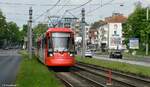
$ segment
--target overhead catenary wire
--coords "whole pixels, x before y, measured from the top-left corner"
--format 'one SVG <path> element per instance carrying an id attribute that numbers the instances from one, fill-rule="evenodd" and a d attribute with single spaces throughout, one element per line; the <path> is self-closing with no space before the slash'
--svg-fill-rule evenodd
<path id="1" fill-rule="evenodd" d="M 69 11 L 67 9 L 67 12 L 75 18 L 78 18 L 76 16 Z"/>
<path id="2" fill-rule="evenodd" d="M 64 18 L 67 12 L 66 9 L 65 11 L 61 17 L 62 20 L 63 16 Z"/>
<path id="3" fill-rule="evenodd" d="M 31 6 L 63 6 L 65 5 L 61 5 L 49 4 L 35 4 L 23 3 L 16 3 L 4 2 L 0 2 L 0 4 L 5 5 L 18 5 Z M 69 6 L 69 5 L 68 4 L 68 6 Z M 70 4 L 70 6 L 71 6 L 71 5 Z"/>
<path id="4" fill-rule="evenodd" d="M 50 21 L 54 28 L 56 25 L 54 25 L 51 18 L 57 18 L 58 21 L 60 17 L 61 16 L 56 16 L 64 7 L 68 4 L 70 0 L 67 0 L 63 6 L 62 4 L 62 7 L 58 10 L 57 11 L 55 15 L 55 16 L 48 16 L 49 21 Z"/>
<path id="5" fill-rule="evenodd" d="M 88 14 L 95 11 L 100 8 L 106 5 L 108 5 L 112 3 L 112 2 L 116 0 L 112 0 L 110 1 L 109 1 L 103 4 L 101 2 L 101 5 L 96 8 L 92 9 L 92 10 L 87 12 L 86 14 Z M 78 14 L 79 16 L 80 14 L 81 13 L 77 14 L 77 16 L 73 15 L 75 14 L 72 14 L 69 10 L 71 9 L 69 9 L 64 12 L 66 13 L 67 12 L 74 17 L 77 18 Z M 81 5 L 80 7 L 82 7 Z M 85 5 L 85 4 L 84 3 L 84 5 Z M 76 6 L 76 8 L 77 8 L 77 7 Z M 75 8 L 74 7 L 74 9 L 75 9 Z"/>
<path id="6" fill-rule="evenodd" d="M 78 17 L 73 14 L 70 12 L 76 9 L 80 8 L 86 5 L 92 1 L 93 0 L 88 0 L 87 2 L 81 5 L 74 8 L 69 9 L 65 10 L 65 11 L 61 17 L 61 20 L 66 14 L 67 13 L 68 13 L 72 16 L 76 18 Z M 87 14 L 88 14 L 95 11 L 100 8 L 106 6 L 104 5 L 109 5 L 110 4 L 114 1 L 116 0 L 110 0 L 112 1 L 108 1 L 107 3 L 102 4 L 98 7 L 86 13 Z M 41 16 L 48 12 L 47 10 L 46 12 L 45 12 L 41 15 L 39 16 Z M 79 13 L 78 15 L 80 15 Z M 58 5 L 58 4 L 57 3 L 57 5 Z M 64 3 L 64 5 L 65 5 L 65 4 Z M 56 6 L 56 5 L 55 4 L 55 6 Z"/>
<path id="7" fill-rule="evenodd" d="M 69 11 L 72 11 L 76 9 L 80 8 L 86 5 L 92 1 L 93 0 L 88 0 L 88 1 L 81 5 L 74 8 L 69 9 L 65 10 L 65 11 L 62 17 L 60 18 L 63 18 L 67 12 L 73 16 L 73 17 L 78 18 Z"/>
<path id="8" fill-rule="evenodd" d="M 11 12 L 6 12 L 6 14 L 14 14 L 14 16 L 18 15 L 17 16 L 19 15 L 20 16 L 24 15 L 25 16 L 29 15 L 25 13 L 21 13 L 13 12 L 15 13 Z M 34 16 L 39 16 L 41 14 L 34 14 Z"/>
<path id="9" fill-rule="evenodd" d="M 88 0 L 87 2 L 81 5 L 74 8 L 68 9 L 68 11 L 77 9 L 82 7 L 91 2 L 93 0 Z"/>
<path id="10" fill-rule="evenodd" d="M 33 6 L 54 6 L 51 8 L 58 6 L 64 6 L 61 8 L 65 8 L 63 7 L 67 6 L 79 6 L 74 8 L 74 9 L 77 8 L 79 8 L 83 6 L 92 1 L 93 0 L 90 0 L 83 4 L 69 4 L 67 5 L 67 3 L 65 4 L 57 4 L 61 1 L 59 0 L 58 1 L 56 4 L 34 4 L 22 3 L 18 3 L 4 2 L 0 2 L 0 4 L 5 5 L 16 5 L 14 6 L 18 5 L 22 5 Z M 37 20 L 41 17 L 46 13 L 50 10 L 48 10 L 43 13 L 38 15 L 34 15 L 34 16 L 38 16 L 33 20 L 34 23 L 36 19 Z M 17 13 L 13 13 L 16 15 L 26 15 L 28 14 Z M 92 6 L 96 6 L 99 4 L 92 4 Z M 58 10 L 58 12 L 56 14 L 61 10 L 62 9 Z"/>
<path id="11" fill-rule="evenodd" d="M 56 15 L 65 7 L 63 6 L 58 10 L 57 9 Z M 63 5 L 66 5 L 68 4 L 70 0 L 66 1 L 67 2 Z"/>
<path id="12" fill-rule="evenodd" d="M 116 0 L 112 0 L 106 3 L 102 4 L 96 8 L 92 9 L 92 10 L 87 12 L 86 14 L 92 13 L 93 12 L 100 8 L 106 6 L 104 5 L 109 5 L 110 4 L 114 1 Z"/>
<path id="13" fill-rule="evenodd" d="M 40 15 L 34 19 L 34 22 L 44 15 L 45 14 L 52 10 L 54 8 L 55 8 L 56 5 L 60 3 L 61 0 L 58 0 L 55 4 L 55 5 L 48 9 Z"/>
<path id="14" fill-rule="evenodd" d="M 66 5 L 68 4 L 70 0 L 69 0 L 65 2 L 64 6 L 62 6 L 59 10 L 58 9 L 55 15 L 57 15 L 64 7 Z M 54 28 L 55 26 L 52 22 L 51 16 L 48 16 L 48 18 L 53 26 Z M 61 20 L 62 19 L 60 15 L 59 17 L 60 19 L 59 20 Z M 64 16 L 66 12 L 61 16 L 63 17 Z M 56 19 L 58 20 L 58 18 Z"/>
<path id="15" fill-rule="evenodd" d="M 81 5 L 74 8 L 68 9 L 64 12 L 67 12 L 73 16 L 73 17 L 78 18 L 69 11 L 71 11 L 75 10 L 84 6 L 91 2 L 92 2 L 92 0 L 88 0 L 88 1 Z"/>
<path id="16" fill-rule="evenodd" d="M 34 21 L 39 19 L 41 17 L 46 13 L 50 11 L 52 9 L 57 6 L 77 6 L 77 7 L 66 10 L 66 12 L 67 12 L 71 15 L 75 17 L 74 14 L 73 15 L 70 11 L 77 9 L 85 5 L 86 5 L 92 1 L 93 0 L 89 0 L 85 3 L 80 5 L 80 6 L 73 4 L 75 5 L 65 5 L 67 4 L 62 5 L 58 5 L 58 3 L 61 1 L 59 0 L 56 2 L 57 3 L 53 5 L 51 4 L 32 4 L 18 3 L 12 3 L 4 2 L 0 2 L 0 4 L 4 4 L 13 5 L 34 5 L 32 6 L 37 5 L 44 5 L 42 6 L 46 5 L 44 6 L 49 5 L 50 5 L 54 6 L 53 7 L 45 11 L 45 12 L 38 16 L 37 14 L 38 17 L 35 18 Z M 97 4 L 92 4 L 95 5 L 99 5 Z M 19 15 L 18 13 L 17 15 Z"/>
<path id="17" fill-rule="evenodd" d="M 101 0 L 101 5 L 100 5 L 96 8 L 92 9 L 92 10 L 87 12 L 86 15 L 87 15 L 99 9 L 100 8 L 110 4 L 114 1 L 116 0 L 111 0 L 105 3 L 103 5 Z M 77 16 L 81 14 L 80 13 L 78 14 L 77 15 Z M 74 14 L 74 16 L 75 16 L 75 15 Z"/>
<path id="18" fill-rule="evenodd" d="M 1 5 L 10 5 L 21 6 L 19 5 L 24 6 L 68 6 L 66 7 L 71 6 L 81 6 L 83 4 L 66 4 L 68 5 L 64 4 L 56 4 L 58 5 L 52 4 L 36 4 L 22 3 L 16 3 L 4 2 L 0 2 Z M 90 4 L 93 6 L 95 6 L 96 5 L 96 6 L 100 4 Z"/>

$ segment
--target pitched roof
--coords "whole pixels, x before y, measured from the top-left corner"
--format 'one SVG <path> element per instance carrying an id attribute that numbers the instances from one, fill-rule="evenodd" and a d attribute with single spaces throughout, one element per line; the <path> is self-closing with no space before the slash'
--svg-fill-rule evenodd
<path id="1" fill-rule="evenodd" d="M 127 17 L 123 16 L 123 14 L 118 13 L 114 13 L 112 16 L 104 18 L 106 19 L 104 20 L 108 23 L 122 23 L 126 21 L 127 19 Z"/>

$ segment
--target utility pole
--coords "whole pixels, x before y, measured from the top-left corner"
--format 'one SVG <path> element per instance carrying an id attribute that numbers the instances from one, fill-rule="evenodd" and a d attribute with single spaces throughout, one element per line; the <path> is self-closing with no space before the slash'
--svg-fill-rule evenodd
<path id="1" fill-rule="evenodd" d="M 29 33 L 29 28 L 30 30 L 29 25 L 29 19 L 27 22 L 27 50 L 29 53 L 29 38 L 30 40 Z"/>
<path id="2" fill-rule="evenodd" d="M 31 60 L 32 58 L 32 7 L 30 7 L 29 10 L 29 41 L 28 39 L 29 43 L 29 56 Z"/>
<path id="3" fill-rule="evenodd" d="M 85 51 L 86 47 L 85 38 L 85 9 L 83 7 L 81 12 L 82 14 L 82 34 L 83 32 L 82 37 L 82 58 L 84 58 Z"/>
<path id="4" fill-rule="evenodd" d="M 101 8 L 103 5 L 103 1 L 101 0 L 100 5 L 101 3 Z"/>
<path id="5" fill-rule="evenodd" d="M 146 55 L 148 55 L 149 47 L 148 38 L 149 40 L 148 34 L 146 34 Z M 149 17 L 149 7 L 147 7 L 146 12 L 146 17 L 148 23 Z"/>

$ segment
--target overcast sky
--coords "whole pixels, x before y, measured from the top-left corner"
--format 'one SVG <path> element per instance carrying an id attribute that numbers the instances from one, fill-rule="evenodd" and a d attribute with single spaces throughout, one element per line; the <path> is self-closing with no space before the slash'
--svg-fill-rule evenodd
<path id="1" fill-rule="evenodd" d="M 77 17 L 81 17 L 80 13 L 82 8 L 85 8 L 86 12 L 86 21 L 89 23 L 91 23 L 98 20 L 103 19 L 106 17 L 111 16 L 113 12 L 118 12 L 122 13 L 126 16 L 127 16 L 133 12 L 135 6 L 135 2 L 140 1 L 142 2 L 143 6 L 148 6 L 149 3 L 150 5 L 150 0 L 91 0 L 91 2 L 87 4 L 86 5 L 74 10 L 70 10 L 70 14 L 71 13 Z M 12 21 L 16 22 L 19 26 L 23 26 L 22 25 L 27 23 L 28 17 L 28 13 L 29 7 L 31 7 L 32 6 L 33 10 L 33 19 L 37 18 L 40 15 L 48 9 L 52 7 L 58 0 L 0 0 L 0 8 L 6 17 L 7 19 L 7 21 Z M 66 10 L 77 7 L 79 6 L 56 6 L 49 12 L 45 14 L 37 20 L 35 22 L 36 25 L 38 22 L 42 22 L 46 20 L 48 15 L 54 16 L 55 15 L 62 16 Z M 57 4 L 60 5 L 81 5 L 85 3 L 90 0 L 59 0 L 61 1 Z M 65 14 L 66 18 L 68 16 L 72 17 L 70 16 L 73 16 L 68 13 Z M 94 8 L 98 8 L 98 9 L 93 11 Z M 125 6 L 120 6 L 120 4 L 122 4 Z M 103 5 L 107 3 L 110 3 L 106 5 Z M 33 4 L 32 5 L 28 5 L 31 4 Z M 94 12 L 89 12 L 92 11 Z"/>

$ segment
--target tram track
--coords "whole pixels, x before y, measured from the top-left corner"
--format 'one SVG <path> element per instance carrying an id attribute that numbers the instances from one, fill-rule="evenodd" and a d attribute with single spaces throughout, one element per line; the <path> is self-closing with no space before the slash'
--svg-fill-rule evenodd
<path id="1" fill-rule="evenodd" d="M 111 71 L 112 74 L 111 83 L 107 84 L 108 82 L 108 70 L 110 70 L 103 67 L 98 66 L 84 63 L 78 62 L 77 64 L 68 71 L 66 72 L 56 72 L 56 76 L 64 83 L 66 87 L 150 87 L 150 79 L 143 78 L 138 76 L 133 76 L 129 74 L 127 74 L 120 72 L 112 70 Z"/>
<path id="2" fill-rule="evenodd" d="M 119 83 L 121 82 L 119 80 L 117 84 L 114 80 L 114 83 L 111 85 L 107 85 L 107 78 L 106 80 L 105 76 L 101 76 L 96 74 L 82 69 L 78 67 L 74 67 L 69 71 L 71 72 L 59 72 L 55 75 L 65 84 L 66 87 L 137 87 L 130 84 L 126 84 L 122 82 L 121 84 L 118 84 Z"/>
<path id="3" fill-rule="evenodd" d="M 138 76 L 134 76 L 132 75 L 119 72 L 112 70 L 112 81 L 112 85 L 114 85 L 113 83 L 116 83 L 126 85 L 128 87 L 128 86 L 131 87 L 150 87 L 150 79 L 143 78 Z M 79 68 L 86 71 L 87 72 L 89 72 L 98 76 L 100 76 L 106 79 L 108 78 L 107 71 L 108 73 L 108 69 L 107 69 L 103 67 L 92 65 L 79 62 L 78 62 L 76 66 L 75 67 Z"/>
<path id="4" fill-rule="evenodd" d="M 66 87 L 107 87 L 107 86 L 101 83 L 89 78 L 90 77 L 87 77 L 83 75 L 79 72 L 69 72 L 71 73 L 62 72 L 64 73 L 60 72 L 62 73 L 57 73 L 56 76 L 64 83 Z"/>

